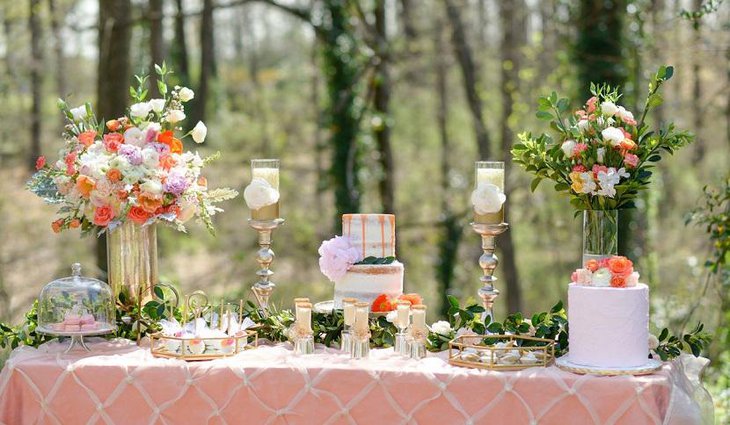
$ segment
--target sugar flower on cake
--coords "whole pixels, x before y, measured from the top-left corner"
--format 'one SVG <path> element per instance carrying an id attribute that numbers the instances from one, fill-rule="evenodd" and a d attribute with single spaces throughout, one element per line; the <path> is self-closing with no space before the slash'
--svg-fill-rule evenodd
<path id="1" fill-rule="evenodd" d="M 349 238 L 345 236 L 335 236 L 335 237 L 322 243 L 318 250 L 320 257 L 319 262 L 320 270 L 330 281 L 335 282 L 340 280 L 345 277 L 346 272 L 356 263 L 362 260 L 361 251 L 352 245 Z"/>
<path id="2" fill-rule="evenodd" d="M 477 214 L 487 214 L 499 212 L 506 200 L 506 196 L 499 187 L 491 183 L 481 182 L 476 189 L 472 192 L 471 201 Z"/>
<path id="3" fill-rule="evenodd" d="M 626 257 L 622 256 L 613 256 L 599 260 L 589 260 L 586 264 L 584 268 L 578 269 L 572 274 L 571 279 L 574 284 L 601 287 L 613 287 L 618 288 L 633 287 L 637 285 L 640 277 L 639 273 L 634 270 L 632 261 Z"/>
<path id="4" fill-rule="evenodd" d="M 271 185 L 267 180 L 259 177 L 257 177 L 252 179 L 251 183 L 244 189 L 244 198 L 247 205 L 250 209 L 255 210 L 268 206 L 276 204 L 279 200 L 280 195 L 278 190 Z"/>

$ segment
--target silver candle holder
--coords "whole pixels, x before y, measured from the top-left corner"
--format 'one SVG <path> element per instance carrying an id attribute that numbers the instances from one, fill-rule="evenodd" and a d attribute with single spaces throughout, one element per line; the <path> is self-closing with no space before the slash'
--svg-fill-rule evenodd
<path id="1" fill-rule="evenodd" d="M 259 248 L 256 259 L 259 265 L 259 269 L 256 273 L 258 280 L 251 288 L 264 317 L 268 315 L 269 299 L 276 286 L 270 279 L 274 273 L 270 267 L 275 258 L 275 252 L 271 249 L 272 239 L 272 232 L 285 222 L 284 218 L 278 218 L 271 220 L 259 220 L 249 219 L 248 224 L 258 232 L 258 240 Z"/>
<path id="2" fill-rule="evenodd" d="M 501 292 L 495 288 L 495 283 L 498 279 L 494 276 L 494 272 L 498 265 L 498 258 L 495 254 L 496 244 L 496 237 L 508 230 L 509 226 L 507 223 L 492 224 L 478 223 L 475 222 L 471 224 L 475 232 L 481 236 L 483 252 L 479 259 L 479 265 L 483 271 L 483 275 L 480 279 L 482 286 L 478 291 L 479 298 L 482 298 L 485 311 L 484 316 L 489 315 L 490 319 L 494 321 L 494 302 Z"/>

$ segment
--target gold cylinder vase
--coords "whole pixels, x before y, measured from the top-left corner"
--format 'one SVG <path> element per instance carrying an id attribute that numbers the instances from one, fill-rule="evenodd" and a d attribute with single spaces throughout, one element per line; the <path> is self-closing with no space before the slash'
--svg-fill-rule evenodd
<path id="1" fill-rule="evenodd" d="M 124 304 L 144 303 L 152 297 L 152 289 L 158 282 L 158 262 L 156 224 L 141 226 L 133 222 L 129 221 L 117 227 L 107 234 L 107 252 L 108 282 L 112 289 L 116 300 Z M 121 300 L 119 294 L 123 294 Z"/>

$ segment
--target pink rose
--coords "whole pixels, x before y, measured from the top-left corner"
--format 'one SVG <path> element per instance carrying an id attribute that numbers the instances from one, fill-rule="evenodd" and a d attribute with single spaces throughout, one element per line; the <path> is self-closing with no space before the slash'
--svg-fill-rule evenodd
<path id="1" fill-rule="evenodd" d="M 573 149 L 573 155 L 571 156 L 575 157 L 579 156 L 582 152 L 586 151 L 588 148 L 587 144 L 583 143 L 577 143 Z"/>
<path id="2" fill-rule="evenodd" d="M 583 268 L 575 270 L 572 275 L 572 282 L 582 285 L 590 285 L 592 281 L 592 277 L 593 273 L 588 269 Z"/>
<path id="3" fill-rule="evenodd" d="M 111 206 L 106 205 L 96 208 L 94 215 L 94 219 L 93 221 L 95 225 L 102 227 L 107 226 L 112 219 L 113 219 L 115 215 Z"/>
<path id="4" fill-rule="evenodd" d="M 629 153 L 627 153 L 624 157 L 624 164 L 628 167 L 632 168 L 636 168 L 639 162 L 639 159 L 637 155 Z"/>
<path id="5" fill-rule="evenodd" d="M 360 251 L 351 244 L 348 237 L 335 236 L 334 238 L 323 242 L 318 251 L 320 255 L 319 263 L 321 272 L 330 280 L 333 282 L 340 280 L 344 277 L 348 269 L 354 264 L 362 260 Z"/>

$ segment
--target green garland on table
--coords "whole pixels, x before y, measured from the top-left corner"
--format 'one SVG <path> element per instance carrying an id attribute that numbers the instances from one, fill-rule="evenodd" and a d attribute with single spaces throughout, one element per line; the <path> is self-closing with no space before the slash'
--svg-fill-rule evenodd
<path id="1" fill-rule="evenodd" d="M 568 347 L 568 321 L 562 300 L 555 304 L 549 311 L 536 313 L 528 320 L 520 313 L 511 314 L 502 321 L 490 321 L 489 316 L 483 322 L 480 315 L 485 311 L 481 305 L 473 304 L 463 307 L 455 297 L 449 295 L 448 321 L 437 322 L 432 327 L 427 338 L 428 351 L 437 352 L 447 350 L 449 342 L 460 332 L 504 334 L 528 335 L 555 341 L 555 356 L 566 354 Z M 177 308 L 171 308 L 166 302 L 163 292 L 156 287 L 155 294 L 159 298 L 148 302 L 140 309 L 131 304 L 125 304 L 123 297 L 117 308 L 117 333 L 108 337 L 120 337 L 132 339 L 160 330 L 159 320 L 169 319 L 170 313 L 179 321 L 183 313 Z M 271 306 L 266 315 L 251 301 L 246 302 L 243 314 L 259 325 L 256 329 L 258 337 L 273 342 L 283 342 L 288 340 L 288 330 L 296 319 L 290 310 L 280 310 Z M 687 351 L 698 357 L 711 340 L 711 336 L 703 330 L 704 326 L 700 323 L 690 333 L 679 336 L 670 336 L 668 329 L 664 328 L 658 337 L 657 346 L 653 351 L 664 361 L 670 360 Z M 37 300 L 25 316 L 25 321 L 14 327 L 0 322 L 0 347 L 13 349 L 21 345 L 36 347 L 54 338 L 35 332 L 37 321 Z M 312 312 L 312 324 L 315 342 L 330 346 L 338 346 L 344 320 L 341 311 L 336 310 L 331 314 Z M 383 316 L 370 319 L 371 343 L 372 348 L 384 348 L 393 346 L 397 328 Z M 526 341 L 522 345 L 534 345 L 540 342 Z"/>

